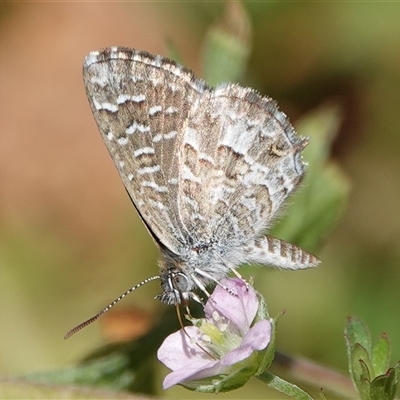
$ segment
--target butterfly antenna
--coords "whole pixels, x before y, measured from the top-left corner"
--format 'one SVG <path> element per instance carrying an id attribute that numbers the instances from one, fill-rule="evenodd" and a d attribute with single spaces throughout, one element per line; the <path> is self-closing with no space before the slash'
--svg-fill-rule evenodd
<path id="1" fill-rule="evenodd" d="M 81 330 L 94 322 L 102 315 L 109 311 L 113 307 L 121 300 L 132 292 L 145 284 L 157 279 L 160 279 L 160 276 L 155 276 L 148 278 L 136 285 L 132 287 L 128 290 L 122 294 L 107 306 L 98 313 L 84 322 L 75 327 L 68 332 L 64 337 L 65 340 L 69 338 Z"/>

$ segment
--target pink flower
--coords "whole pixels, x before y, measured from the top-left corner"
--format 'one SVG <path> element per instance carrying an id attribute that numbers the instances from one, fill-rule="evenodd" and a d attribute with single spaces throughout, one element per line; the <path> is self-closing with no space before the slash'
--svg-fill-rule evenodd
<path id="1" fill-rule="evenodd" d="M 195 326 L 185 327 L 186 335 L 183 329 L 168 336 L 158 350 L 158 359 L 173 371 L 165 377 L 163 384 L 164 390 L 176 384 L 181 384 L 189 388 L 198 390 L 200 386 L 207 389 L 201 391 L 225 391 L 241 386 L 253 375 L 259 370 L 261 361 L 265 357 L 259 357 L 259 352 L 267 348 L 270 342 L 273 323 L 270 318 L 260 319 L 258 294 L 252 288 L 240 279 L 225 279 L 220 282 L 225 287 L 217 286 L 204 308 L 206 318 L 194 321 Z"/>

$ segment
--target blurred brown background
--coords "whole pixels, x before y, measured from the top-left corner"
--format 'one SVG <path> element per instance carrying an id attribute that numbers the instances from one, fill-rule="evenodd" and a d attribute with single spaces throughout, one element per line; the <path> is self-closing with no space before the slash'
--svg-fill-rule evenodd
<path id="1" fill-rule="evenodd" d="M 95 125 L 84 91 L 81 70 L 83 57 L 91 50 L 113 45 L 121 45 L 164 54 L 169 40 L 178 49 L 186 65 L 201 76 L 201 44 L 208 27 L 222 12 L 224 3 L 4 3 L 0 4 L 0 302 L 0 375 L 11 375 L 60 368 L 71 364 L 103 342 L 99 326 L 94 325 L 66 342 L 62 338 L 67 330 L 96 312 L 128 287 L 157 272 L 157 251 L 130 203 Z M 374 335 L 386 331 L 392 340 L 395 362 L 400 358 L 399 280 L 400 276 L 400 189 L 400 4 L 356 2 L 346 3 L 243 2 L 253 22 L 253 49 L 245 82 L 276 99 L 295 124 L 298 117 L 329 98 L 339 101 L 344 110 L 344 121 L 331 153 L 351 180 L 352 190 L 349 205 L 338 227 L 318 254 L 324 262 L 320 269 L 293 274 L 270 271 L 262 273 L 256 287 L 264 292 L 273 315 L 285 308 L 288 313 L 280 320 L 278 347 L 290 353 L 309 357 L 342 370 L 346 369 L 343 329 L 347 315 L 357 315 L 369 325 Z M 163 307 L 151 298 L 158 292 L 157 284 L 150 284 L 131 296 L 121 308 L 134 304 L 151 312 Z M 187 393 L 178 388 L 165 394 L 186 397 Z"/>

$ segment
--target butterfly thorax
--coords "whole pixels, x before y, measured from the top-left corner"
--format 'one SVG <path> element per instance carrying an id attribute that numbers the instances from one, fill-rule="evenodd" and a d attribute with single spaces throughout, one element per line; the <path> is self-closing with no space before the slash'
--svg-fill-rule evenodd
<path id="1" fill-rule="evenodd" d="M 159 263 L 160 268 L 161 294 L 156 297 L 163 303 L 169 305 L 181 304 L 186 306 L 190 299 L 199 299 L 194 291 L 199 288 L 203 289 L 212 282 L 217 282 L 233 268 L 237 266 L 228 262 L 229 257 L 222 257 L 221 249 L 216 246 L 207 247 L 200 245 L 189 248 L 183 255 L 177 255 L 167 251 L 163 251 L 161 259 Z"/>

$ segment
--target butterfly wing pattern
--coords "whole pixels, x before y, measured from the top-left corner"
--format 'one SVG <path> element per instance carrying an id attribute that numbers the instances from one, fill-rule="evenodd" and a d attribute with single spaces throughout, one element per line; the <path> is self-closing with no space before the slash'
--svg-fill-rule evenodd
<path id="1" fill-rule="evenodd" d="M 253 90 L 234 84 L 221 84 L 213 90 L 186 68 L 164 57 L 122 47 L 112 47 L 89 53 L 84 62 L 84 83 L 93 114 L 106 145 L 130 197 L 138 212 L 161 252 L 160 269 L 161 289 L 160 300 L 167 304 L 186 304 L 190 298 L 197 298 L 193 290 L 200 288 L 206 293 L 207 284 L 216 283 L 243 263 L 258 263 L 286 269 L 301 269 L 318 265 L 319 261 L 316 257 L 291 244 L 264 234 L 281 207 L 282 203 L 298 186 L 304 174 L 304 165 L 301 159 L 301 153 L 309 139 L 298 137 L 284 114 L 278 110 L 276 103 L 270 98 L 261 96 Z"/>

